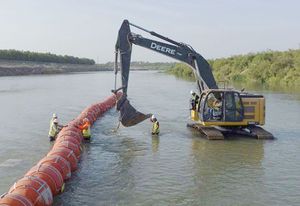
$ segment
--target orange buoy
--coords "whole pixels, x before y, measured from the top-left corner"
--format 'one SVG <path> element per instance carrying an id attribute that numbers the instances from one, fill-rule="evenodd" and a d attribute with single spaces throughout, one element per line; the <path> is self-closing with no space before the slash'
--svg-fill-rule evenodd
<path id="1" fill-rule="evenodd" d="M 75 119 L 68 123 L 68 128 L 77 129 L 80 124 L 81 124 L 80 120 L 76 118 L 77 119 Z"/>
<path id="2" fill-rule="evenodd" d="M 79 134 L 80 134 L 80 129 L 74 125 L 72 125 L 68 124 L 68 126 L 63 128 L 60 132 L 60 134 L 64 134 L 66 132 L 73 132 Z M 79 123 L 78 121 L 77 123 Z"/>
<path id="3" fill-rule="evenodd" d="M 10 194 L 5 194 L 4 196 L 0 198 L 0 206 L 34 206 L 32 202 L 27 198 L 19 194 L 9 193 Z"/>
<path id="4" fill-rule="evenodd" d="M 81 150 L 80 146 L 71 142 L 72 141 L 61 141 L 59 142 L 55 142 L 54 146 L 52 147 L 54 148 L 58 148 L 63 147 L 71 149 L 75 154 L 78 160 L 80 158 Z"/>
<path id="5" fill-rule="evenodd" d="M 97 117 L 99 117 L 101 113 L 101 111 L 99 107 L 98 108 L 98 104 L 96 104 L 92 106 L 93 110 L 95 113 Z"/>
<path id="6" fill-rule="evenodd" d="M 52 205 L 53 201 L 53 198 L 51 190 L 46 182 L 40 178 L 35 176 L 26 176 L 28 177 L 24 177 L 18 181 L 10 188 L 9 193 L 12 193 L 21 195 L 25 197 L 32 202 L 34 206 L 48 206 Z"/>
<path id="7" fill-rule="evenodd" d="M 83 122 L 83 119 L 87 118 L 91 124 L 92 123 L 93 119 L 90 113 L 88 112 L 82 112 L 81 118 L 81 122 Z"/>
<path id="8" fill-rule="evenodd" d="M 30 169 L 25 175 L 26 176 L 36 176 L 42 179 L 47 183 L 51 190 L 53 195 L 56 195 L 63 191 L 64 187 L 64 183 L 63 178 L 61 174 L 54 166 L 45 164 L 39 164 Z"/>
<path id="9" fill-rule="evenodd" d="M 74 137 L 74 136 L 65 135 L 63 136 L 57 137 L 56 141 L 54 142 L 56 143 L 64 141 L 69 141 L 76 145 L 80 146 L 81 145 L 81 141 L 77 140 L 79 139 Z"/>
<path id="10" fill-rule="evenodd" d="M 75 126 L 77 125 L 69 125 L 67 128 L 66 126 L 64 131 L 71 131 L 76 133 L 80 133 L 80 129 L 77 127 Z M 75 123 L 81 123 L 79 122 L 75 121 L 77 122 Z"/>
<path id="11" fill-rule="evenodd" d="M 68 134 L 76 135 L 77 136 L 81 136 L 81 130 L 77 128 L 73 127 L 70 127 L 70 128 L 63 130 L 59 133 L 59 135 Z"/>
<path id="12" fill-rule="evenodd" d="M 69 162 L 64 158 L 60 156 L 54 155 L 50 155 L 52 156 L 47 156 L 42 159 L 38 164 L 44 164 L 48 163 L 55 167 L 61 174 L 64 180 L 66 180 L 70 178 L 71 176 L 71 167 Z"/>
<path id="13" fill-rule="evenodd" d="M 76 156 L 72 150 L 67 148 L 61 147 L 63 148 L 53 148 L 47 155 L 47 156 L 56 155 L 60 156 L 66 159 L 70 164 L 71 168 L 71 172 L 75 171 L 76 169 L 77 171 L 78 162 L 78 158 L 77 160 Z"/>
<path id="14" fill-rule="evenodd" d="M 70 136 L 74 136 L 74 138 L 75 138 L 81 143 L 83 138 L 82 135 L 81 131 L 80 130 L 75 132 L 76 131 L 68 130 L 64 130 L 64 131 L 59 133 L 57 137 L 58 138 L 62 136 L 66 136 L 66 135 Z"/>

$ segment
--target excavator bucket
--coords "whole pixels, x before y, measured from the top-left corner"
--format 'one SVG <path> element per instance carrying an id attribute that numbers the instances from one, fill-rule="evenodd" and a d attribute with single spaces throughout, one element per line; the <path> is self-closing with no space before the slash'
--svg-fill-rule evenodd
<path id="1" fill-rule="evenodd" d="M 128 95 L 124 94 L 123 95 L 117 102 L 117 110 L 120 111 L 120 115 L 119 120 L 122 124 L 123 126 L 128 127 L 133 126 L 151 117 L 152 114 L 144 114 L 138 111 L 132 106 L 127 98 L 127 96 Z"/>

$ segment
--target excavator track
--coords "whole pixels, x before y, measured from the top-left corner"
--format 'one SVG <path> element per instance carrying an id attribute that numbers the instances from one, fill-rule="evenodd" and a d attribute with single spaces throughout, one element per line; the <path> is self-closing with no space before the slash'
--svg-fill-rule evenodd
<path id="1" fill-rule="evenodd" d="M 248 128 L 248 132 L 247 132 L 244 130 L 238 129 L 234 129 L 220 130 L 214 127 L 209 126 L 205 126 L 195 123 L 188 123 L 187 126 L 188 127 L 196 129 L 198 131 L 204 135 L 205 135 L 208 140 L 224 140 L 224 137 L 223 132 L 226 134 L 237 134 L 245 136 L 252 137 L 259 139 L 274 139 L 274 136 L 270 133 L 262 128 L 258 126 L 255 126 Z"/>
<path id="2" fill-rule="evenodd" d="M 259 139 L 274 139 L 274 136 L 270 133 L 262 128 L 257 126 L 249 128 L 250 132 L 251 130 L 252 135 L 256 136 L 258 140 Z"/>
<path id="3" fill-rule="evenodd" d="M 192 123 L 188 123 L 187 126 L 188 127 L 194 128 L 195 129 L 202 133 L 204 135 L 205 135 L 208 140 L 224 140 L 224 136 L 221 131 L 220 131 L 217 129 L 213 127 L 205 126 L 203 126 L 199 124 Z"/>

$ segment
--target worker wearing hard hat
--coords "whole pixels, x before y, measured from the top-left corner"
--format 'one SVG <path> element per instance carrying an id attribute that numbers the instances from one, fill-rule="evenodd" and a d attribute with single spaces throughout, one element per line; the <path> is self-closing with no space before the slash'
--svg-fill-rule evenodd
<path id="1" fill-rule="evenodd" d="M 157 119 L 153 114 L 150 119 L 151 122 L 153 123 L 152 128 L 152 133 L 151 131 L 152 135 L 158 135 L 160 131 L 160 127 L 159 123 Z"/>
<path id="2" fill-rule="evenodd" d="M 200 97 L 192 90 L 190 92 L 191 96 L 192 95 L 190 99 L 191 110 L 195 110 L 196 111 L 198 110 L 199 100 Z"/>
<path id="3" fill-rule="evenodd" d="M 56 114 L 54 113 L 50 121 L 49 135 L 49 139 L 50 141 L 54 141 L 55 140 L 57 135 L 63 126 L 58 124 L 58 118 Z"/>
<path id="4" fill-rule="evenodd" d="M 90 120 L 89 122 L 88 118 L 84 118 L 83 120 L 83 124 L 81 125 L 79 125 L 79 127 L 82 132 L 82 134 L 85 140 L 90 140 L 91 136 L 90 125 L 91 127 Z"/>

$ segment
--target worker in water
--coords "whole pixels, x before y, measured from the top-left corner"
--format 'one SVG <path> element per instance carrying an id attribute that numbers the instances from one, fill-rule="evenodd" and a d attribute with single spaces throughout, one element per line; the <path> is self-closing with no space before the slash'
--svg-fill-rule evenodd
<path id="1" fill-rule="evenodd" d="M 192 89 L 190 92 L 191 96 L 192 95 L 190 99 L 191 110 L 193 110 L 197 111 L 198 109 L 199 101 L 199 97 L 200 99 L 199 95 L 197 95 Z"/>
<path id="2" fill-rule="evenodd" d="M 62 128 L 63 126 L 58 124 L 58 118 L 56 114 L 54 113 L 51 120 L 50 121 L 49 135 L 49 139 L 50 141 L 54 141 L 55 140 L 57 135 Z"/>
<path id="3" fill-rule="evenodd" d="M 150 121 L 154 124 L 152 126 L 152 130 L 151 134 L 154 135 L 158 135 L 160 131 L 160 128 L 159 123 L 157 119 L 153 114 L 150 119 Z"/>
<path id="4" fill-rule="evenodd" d="M 79 127 L 82 132 L 82 134 L 85 140 L 90 140 L 91 136 L 90 125 L 91 127 L 90 120 L 89 122 L 88 118 L 84 118 L 83 120 L 83 124 L 81 125 L 79 125 Z"/>

